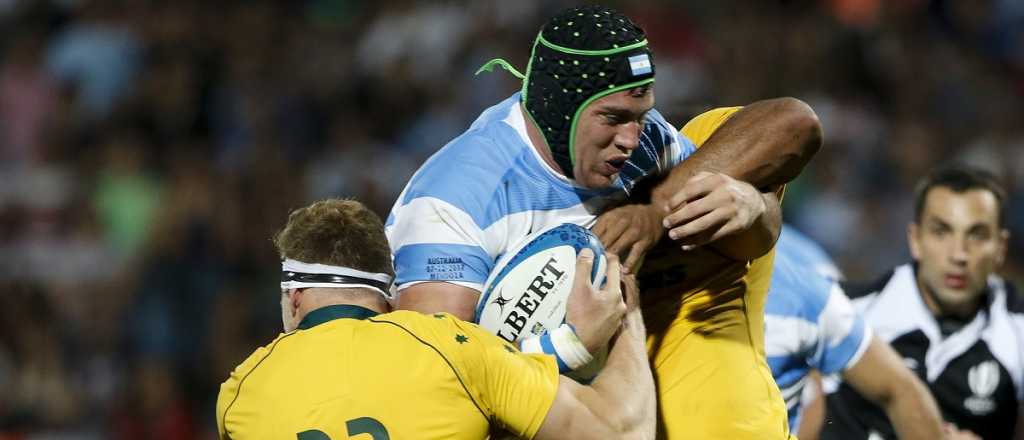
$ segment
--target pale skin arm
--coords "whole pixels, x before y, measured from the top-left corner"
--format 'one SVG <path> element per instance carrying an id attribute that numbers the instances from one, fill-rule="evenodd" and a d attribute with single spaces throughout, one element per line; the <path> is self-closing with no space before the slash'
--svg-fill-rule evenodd
<path id="1" fill-rule="evenodd" d="M 399 297 L 397 309 L 411 310 L 426 314 L 446 312 L 462 320 L 470 322 L 474 320 L 475 310 L 480 294 L 477 290 L 467 287 L 445 282 L 423 282 L 403 289 Z"/>
<path id="2" fill-rule="evenodd" d="M 665 180 L 654 189 L 650 204 L 628 205 L 608 212 L 599 220 L 595 230 L 601 229 L 603 242 L 622 235 L 611 252 L 626 256 L 625 267 L 634 268 L 643 254 L 661 239 L 666 229 L 673 230 L 685 225 L 690 216 L 678 214 L 689 196 L 682 192 L 698 173 L 722 174 L 750 184 L 764 192 L 770 192 L 795 178 L 822 145 L 822 129 L 816 115 L 804 102 L 793 98 L 780 98 L 755 102 L 736 112 L 716 131 L 700 149 L 674 168 Z M 779 233 L 773 217 L 754 210 L 748 223 L 736 222 L 725 227 L 718 223 L 718 236 L 740 234 L 736 239 L 714 243 L 717 250 L 734 259 L 747 260 L 764 254 L 770 249 Z M 680 237 L 682 244 L 700 244 L 710 237 L 705 231 L 686 230 Z M 618 225 L 631 225 L 631 228 L 620 229 Z M 669 224 L 661 225 L 667 219 Z"/>
<path id="3" fill-rule="evenodd" d="M 656 400 L 654 383 L 645 347 L 645 330 L 638 302 L 638 288 L 634 278 L 627 276 L 622 281 L 626 288 L 627 312 L 602 372 L 590 386 L 581 385 L 570 379 L 561 376 L 555 400 L 535 438 L 539 440 L 572 438 L 577 439 L 653 439 L 655 435 Z"/>
<path id="4" fill-rule="evenodd" d="M 813 396 L 810 401 L 804 401 L 802 407 L 802 414 L 799 427 L 789 427 L 797 430 L 797 438 L 801 440 L 818 440 L 825 418 L 825 406 L 822 380 L 820 375 L 816 370 L 811 372 L 808 378 L 808 387 L 814 387 Z"/>
<path id="5" fill-rule="evenodd" d="M 961 430 L 954 425 L 946 422 L 944 425 L 945 440 L 984 440 L 979 436 L 968 430 Z"/>
<path id="6" fill-rule="evenodd" d="M 863 396 L 885 410 L 899 438 L 904 439 L 936 439 L 944 437 L 942 419 L 936 403 L 925 385 L 912 372 L 904 366 L 900 357 L 889 345 L 874 337 L 868 348 L 859 361 L 843 373 L 844 380 Z"/>

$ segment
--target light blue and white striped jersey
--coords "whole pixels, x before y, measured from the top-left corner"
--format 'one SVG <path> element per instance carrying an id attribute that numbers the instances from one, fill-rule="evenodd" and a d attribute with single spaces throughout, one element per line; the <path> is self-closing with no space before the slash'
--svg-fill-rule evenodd
<path id="1" fill-rule="evenodd" d="M 394 260 L 398 290 L 422 281 L 447 281 L 480 291 L 496 260 L 532 232 L 563 223 L 572 223 L 590 228 L 608 203 L 623 200 L 636 182 L 644 177 L 666 172 L 697 149 L 654 109 L 647 114 L 640 142 L 612 187 L 596 191 L 582 188 L 547 165 L 529 142 L 518 93 L 483 112 L 468 130 L 435 153 L 413 176 L 394 205 L 385 225 Z"/>
<path id="2" fill-rule="evenodd" d="M 825 375 L 841 372 L 856 363 L 870 342 L 870 330 L 854 309 L 839 285 L 831 276 L 838 272 L 826 253 L 812 241 L 791 228 L 784 227 L 777 244 L 772 278 L 765 309 L 766 341 L 765 347 L 769 366 L 786 402 L 791 427 L 799 426 L 802 392 L 810 370 L 815 369 Z"/>
<path id="3" fill-rule="evenodd" d="M 788 224 L 783 224 L 778 244 L 785 246 L 786 252 L 793 261 L 816 272 L 832 281 L 842 281 L 843 277 L 841 272 L 824 249 L 814 240 Z"/>

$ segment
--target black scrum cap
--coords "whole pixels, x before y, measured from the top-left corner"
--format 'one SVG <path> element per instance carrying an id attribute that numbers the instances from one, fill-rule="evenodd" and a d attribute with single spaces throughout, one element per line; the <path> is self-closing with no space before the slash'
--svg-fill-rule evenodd
<path id="1" fill-rule="evenodd" d="M 621 13 L 603 6 L 581 6 L 562 11 L 543 26 L 534 43 L 526 74 L 520 74 L 504 60 L 494 59 L 479 70 L 490 70 L 496 63 L 524 79 L 521 98 L 527 112 L 540 129 L 555 160 L 566 176 L 573 177 L 575 129 L 582 110 L 593 101 L 609 94 L 653 83 L 654 79 L 653 59 L 643 30 Z"/>

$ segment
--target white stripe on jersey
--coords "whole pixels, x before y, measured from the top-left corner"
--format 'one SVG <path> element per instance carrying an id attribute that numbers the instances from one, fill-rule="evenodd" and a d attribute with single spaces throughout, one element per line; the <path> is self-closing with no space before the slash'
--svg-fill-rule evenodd
<path id="1" fill-rule="evenodd" d="M 470 216 L 456 207 L 442 200 L 431 197 L 418 197 L 403 206 L 395 206 L 394 211 L 396 217 L 413 218 L 417 221 L 394 222 L 385 229 L 388 237 L 401 237 L 401 246 L 428 243 L 438 243 L 468 245 L 481 247 L 492 259 L 497 260 L 505 251 L 518 245 L 520 241 L 534 231 L 540 231 L 559 224 L 568 223 L 577 224 L 589 228 L 596 222 L 597 213 L 601 210 L 594 205 L 603 205 L 610 200 L 595 198 L 588 202 L 567 208 L 542 211 L 527 211 L 510 214 L 500 219 L 482 231 Z M 391 244 L 393 254 L 399 251 L 395 244 L 400 241 L 394 240 Z M 409 283 L 399 286 L 400 290 L 408 287 Z"/>
<path id="2" fill-rule="evenodd" d="M 629 172 L 623 171 L 613 187 L 603 190 L 583 189 L 548 165 L 530 142 L 517 94 L 485 111 L 468 130 L 437 152 L 414 174 L 392 209 L 386 229 L 395 262 L 399 290 L 419 281 L 436 280 L 477 285 L 485 279 L 488 266 L 534 231 L 564 223 L 571 223 L 589 227 L 609 203 L 621 201 L 637 179 L 669 169 L 695 150 L 693 143 L 685 139 L 656 111 L 652 110 L 646 117 L 641 145 L 631 154 Z M 467 267 L 466 271 L 448 270 L 435 279 L 428 261 L 434 255 L 454 261 Z"/>
<path id="3" fill-rule="evenodd" d="M 838 346 L 849 334 L 855 323 L 856 315 L 851 304 L 842 289 L 837 283 L 833 283 L 829 293 L 828 300 L 818 319 L 818 324 L 822 329 L 823 336 L 826 337 L 825 343 L 830 347 Z"/>
<path id="4" fill-rule="evenodd" d="M 817 345 L 817 340 L 819 336 L 818 325 L 798 317 L 765 314 L 766 335 L 765 348 L 767 356 L 772 357 L 792 356 L 804 352 Z"/>
<path id="5" fill-rule="evenodd" d="M 445 201 L 431 197 L 419 197 L 402 206 L 395 205 L 393 212 L 396 217 L 416 218 L 415 222 L 397 222 L 385 228 L 388 237 L 402 237 L 402 245 L 426 243 L 442 243 L 472 245 L 482 247 L 493 258 L 501 244 L 486 243 L 486 235 L 468 214 Z M 391 248 L 393 255 L 398 249 L 392 241 Z M 435 225 L 440 227 L 430 227 Z"/>
<path id="6" fill-rule="evenodd" d="M 804 376 L 796 382 L 780 390 L 788 409 L 792 409 L 800 404 L 802 399 L 802 391 L 807 382 L 808 376 Z"/>

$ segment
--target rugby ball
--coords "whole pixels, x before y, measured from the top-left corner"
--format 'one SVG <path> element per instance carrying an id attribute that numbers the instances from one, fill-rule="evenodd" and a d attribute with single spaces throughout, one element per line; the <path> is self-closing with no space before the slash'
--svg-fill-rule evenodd
<path id="1" fill-rule="evenodd" d="M 594 251 L 595 261 L 590 276 L 594 286 L 603 287 L 607 263 L 602 245 L 596 236 L 586 228 L 573 224 L 561 224 L 527 236 L 519 244 L 499 258 L 486 282 L 476 310 L 476 320 L 480 326 L 510 342 L 515 342 L 553 330 L 565 322 L 566 306 L 574 282 L 577 256 L 586 247 Z"/>

